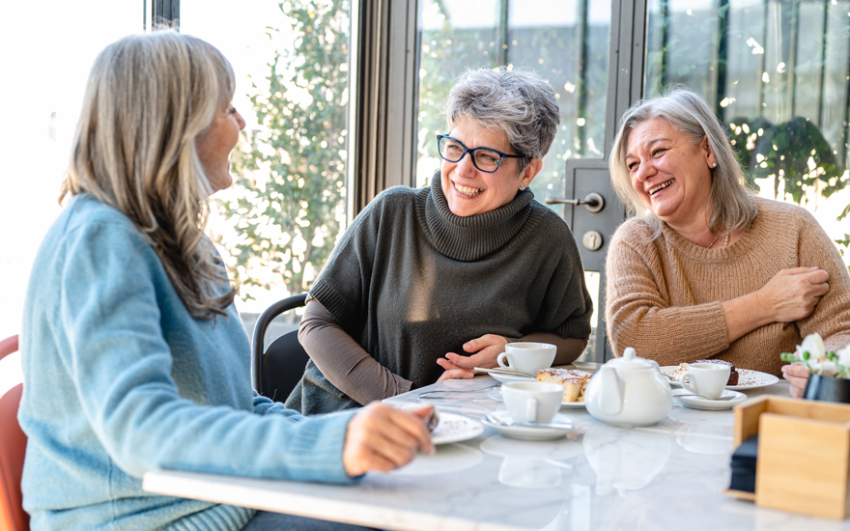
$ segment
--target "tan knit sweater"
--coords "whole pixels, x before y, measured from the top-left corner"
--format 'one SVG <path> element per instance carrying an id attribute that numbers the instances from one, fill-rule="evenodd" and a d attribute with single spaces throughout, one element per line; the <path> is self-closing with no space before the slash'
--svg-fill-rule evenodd
<path id="1" fill-rule="evenodd" d="M 780 375 L 780 353 L 793 351 L 806 335 L 817 332 L 825 339 L 828 350 L 835 350 L 850 343 L 850 277 L 834 244 L 811 214 L 801 207 L 753 197 L 758 213 L 750 228 L 729 246 L 710 250 L 691 243 L 665 225 L 661 237 L 649 242 L 650 229 L 640 217 L 627 221 L 615 233 L 607 259 L 606 315 L 608 336 L 618 357 L 626 347 L 634 346 L 639 356 L 656 360 L 662 367 L 712 357 L 729 361 L 739 367 Z M 781 269 L 818 266 L 829 273 L 830 290 L 821 300 L 810 317 L 793 323 L 773 323 L 756 329 L 729 345 L 725 318 L 719 303 L 759 290 Z"/>

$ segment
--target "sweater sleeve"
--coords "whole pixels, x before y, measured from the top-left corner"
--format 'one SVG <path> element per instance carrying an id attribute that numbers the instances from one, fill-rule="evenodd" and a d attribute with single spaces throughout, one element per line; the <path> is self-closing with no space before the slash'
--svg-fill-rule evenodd
<path id="1" fill-rule="evenodd" d="M 799 266 L 804 267 L 819 267 L 829 273 L 829 291 L 821 298 L 812 314 L 808 318 L 798 321 L 797 325 L 803 338 L 812 333 L 819 333 L 824 339 L 827 351 L 836 351 L 850 343 L 850 276 L 835 245 L 814 217 L 808 211 L 798 209 L 802 223 L 798 235 Z"/>
<path id="2" fill-rule="evenodd" d="M 316 300 L 312 300 L 307 303 L 299 329 L 299 340 L 315 364 L 329 381 L 341 391 L 362 405 L 407 392 L 411 389 L 412 383 L 384 367 L 367 352 L 352 338 L 342 328 L 334 319 L 333 315 Z"/>
<path id="3" fill-rule="evenodd" d="M 639 356 L 653 359 L 663 366 L 672 365 L 712 356 L 729 347 L 725 318 L 719 301 L 687 307 L 671 307 L 662 288 L 664 281 L 661 265 L 657 258 L 648 252 L 643 253 L 624 239 L 615 235 L 608 254 L 606 266 L 606 314 L 607 332 L 616 356 L 621 356 L 626 347 L 634 347 Z"/>
<path id="4" fill-rule="evenodd" d="M 162 331 L 158 293 L 164 288 L 154 282 L 159 259 L 142 236 L 114 223 L 96 223 L 77 229 L 66 238 L 61 251 L 66 255 L 59 275 L 60 287 L 56 318 L 64 337 L 59 356 L 74 385 L 83 412 L 94 433 L 113 461 L 128 474 L 138 477 L 151 470 L 165 468 L 254 477 L 341 482 L 350 482 L 342 463 L 342 449 L 351 412 L 307 419 L 281 410 L 276 415 L 257 415 L 273 409 L 264 399 L 254 399 L 254 412 L 226 406 L 203 405 L 182 397 L 171 374 L 174 360 Z"/>

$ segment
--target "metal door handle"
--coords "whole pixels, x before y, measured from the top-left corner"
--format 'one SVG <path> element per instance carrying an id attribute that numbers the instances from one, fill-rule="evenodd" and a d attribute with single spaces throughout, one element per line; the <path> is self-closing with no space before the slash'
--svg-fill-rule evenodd
<path id="1" fill-rule="evenodd" d="M 604 197 L 598 193 L 594 192 L 589 194 L 583 199 L 573 198 L 575 199 L 568 199 L 549 197 L 545 197 L 545 203 L 550 204 L 559 204 L 584 205 L 589 212 L 596 213 L 602 210 L 605 204 Z"/>

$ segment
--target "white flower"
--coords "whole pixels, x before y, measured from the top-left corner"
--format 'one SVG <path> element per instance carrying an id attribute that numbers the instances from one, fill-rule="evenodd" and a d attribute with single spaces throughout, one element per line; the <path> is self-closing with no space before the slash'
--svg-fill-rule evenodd
<path id="1" fill-rule="evenodd" d="M 804 352 L 809 352 L 809 364 L 814 367 L 814 362 L 822 360 L 826 357 L 826 353 L 824 343 L 822 337 L 817 333 L 808 335 L 803 341 L 802 344 L 797 346 L 797 353 L 799 358 L 801 359 Z"/>
<path id="2" fill-rule="evenodd" d="M 837 351 L 836 353 L 838 360 L 837 360 L 840 365 L 846 368 L 850 368 L 850 345 L 848 345 L 843 348 Z"/>
<path id="3" fill-rule="evenodd" d="M 810 363 L 810 366 L 815 373 L 833 377 L 837 376 L 839 373 L 838 368 L 835 363 L 829 360 L 825 360 L 821 361 L 817 361 L 813 363 Z"/>

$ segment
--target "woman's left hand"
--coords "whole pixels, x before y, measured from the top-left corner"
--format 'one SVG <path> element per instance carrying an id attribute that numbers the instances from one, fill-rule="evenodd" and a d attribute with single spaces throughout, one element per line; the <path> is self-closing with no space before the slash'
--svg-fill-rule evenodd
<path id="1" fill-rule="evenodd" d="M 472 355 L 464 356 L 450 352 L 443 358 L 438 359 L 437 363 L 446 371 L 439 377 L 438 382 L 450 379 L 469 379 L 474 376 L 473 367 L 480 367 L 491 368 L 497 366 L 497 356 L 503 352 L 508 341 L 505 337 L 493 334 L 487 334 L 463 344 L 464 351 Z"/>
<path id="2" fill-rule="evenodd" d="M 809 369 L 802 365 L 794 363 L 796 364 L 785 365 L 781 368 L 784 378 L 791 384 L 790 393 L 793 398 L 801 398 L 807 384 L 810 373 Z"/>

